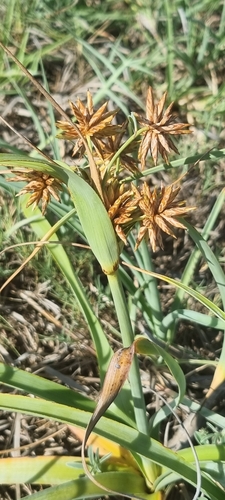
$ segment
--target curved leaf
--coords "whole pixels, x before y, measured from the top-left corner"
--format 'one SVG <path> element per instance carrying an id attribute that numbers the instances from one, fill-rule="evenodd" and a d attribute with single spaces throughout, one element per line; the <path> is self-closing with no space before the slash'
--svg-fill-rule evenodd
<path id="1" fill-rule="evenodd" d="M 45 489 L 29 497 L 32 500 L 57 500 L 61 499 L 65 500 L 69 500 L 101 497 L 105 491 L 98 487 L 85 477 L 80 477 L 79 479 L 65 483 L 64 484 Z M 101 477 L 102 484 L 106 485 L 108 484 L 115 487 L 120 491 L 122 495 L 137 498 L 141 500 L 162 500 L 162 493 L 160 492 L 150 494 L 146 491 L 144 479 L 140 476 L 139 477 L 130 473 L 113 472 L 115 473 L 106 473 L 98 474 L 97 477 Z"/>
<path id="2" fill-rule="evenodd" d="M 206 241 L 198 231 L 185 220 L 182 219 L 182 223 L 186 226 L 191 237 L 200 251 L 206 261 L 211 272 L 215 280 L 219 290 L 223 305 L 225 310 L 225 275 L 221 266 L 216 256 L 211 249 Z"/>
<path id="3" fill-rule="evenodd" d="M 79 218 L 85 234 L 92 250 L 105 273 L 109 274 L 113 273 L 118 266 L 119 256 L 119 250 L 116 236 L 111 221 L 105 208 L 101 200 L 94 190 L 90 185 L 74 172 L 64 163 L 60 162 L 60 165 L 55 162 L 51 162 L 28 158 L 30 157 L 24 155 L 0 154 L 0 165 L 18 168 L 28 168 L 46 173 L 61 180 L 67 185 L 78 213 Z"/>
<path id="4" fill-rule="evenodd" d="M 195 467 L 186 461 L 176 453 L 166 448 L 158 442 L 143 434 L 136 431 L 136 430 L 125 425 L 102 417 L 101 424 L 99 422 L 94 429 L 96 433 L 113 440 L 131 451 L 149 459 L 158 464 L 165 467 L 178 474 L 184 479 L 194 485 L 196 481 L 196 474 Z M 86 426 L 90 418 L 90 413 L 85 412 L 58 404 L 49 403 L 40 399 L 35 399 L 23 396 L 0 394 L 0 407 L 10 411 L 17 411 L 28 414 L 50 418 L 60 421 L 77 425 L 82 427 Z M 212 500 L 224 500 L 224 491 L 217 485 L 206 475 L 202 472 L 202 486 Z"/>
<path id="5" fill-rule="evenodd" d="M 39 376 L 7 365 L 3 363 L 0 363 L 0 382 L 8 386 L 15 388 L 44 399 L 57 403 L 77 408 L 84 411 L 93 412 L 96 406 L 96 403 L 88 398 L 62 385 Z M 129 425 L 134 425 L 133 421 L 130 417 L 117 407 L 115 411 L 109 411 L 109 415 L 113 413 L 115 419 L 124 421 Z M 123 392 L 123 398 L 127 397 Z"/>
<path id="6" fill-rule="evenodd" d="M 224 322 L 224 328 L 225 326 L 225 312 L 215 304 L 203 295 L 197 291 L 186 285 L 185 285 L 178 281 L 174 279 L 161 274 L 149 271 L 147 271 L 144 269 L 139 268 L 135 266 L 126 264 L 126 262 L 123 262 L 123 264 L 140 272 L 148 274 L 160 280 L 162 280 L 170 284 L 179 289 L 181 289 L 189 295 L 196 299 L 197 301 L 201 303 L 209 310 Z"/>
<path id="7" fill-rule="evenodd" d="M 161 328 L 165 331 L 172 327 L 175 322 L 179 320 L 184 320 L 193 322 L 204 326 L 222 330 L 225 326 L 224 321 L 218 318 L 201 313 L 197 311 L 186 309 L 179 309 L 171 312 L 166 315 L 163 320 L 161 324 Z"/>
<path id="8" fill-rule="evenodd" d="M 186 389 L 186 382 L 185 377 L 178 363 L 166 350 L 159 346 L 155 344 L 151 341 L 144 337 L 140 336 L 135 339 L 136 348 L 136 352 L 142 354 L 151 356 L 152 355 L 161 356 L 167 365 L 175 380 L 178 386 L 178 396 L 170 403 L 170 407 L 165 405 L 154 415 L 150 418 L 150 427 L 156 427 L 159 423 L 161 421 L 165 419 L 165 417 L 171 413 L 171 409 L 179 405 L 185 395 Z"/>

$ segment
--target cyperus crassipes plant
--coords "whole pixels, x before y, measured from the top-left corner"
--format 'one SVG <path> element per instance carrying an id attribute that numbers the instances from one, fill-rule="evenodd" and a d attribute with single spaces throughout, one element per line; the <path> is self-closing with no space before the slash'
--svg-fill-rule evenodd
<path id="1" fill-rule="evenodd" d="M 177 122 L 177 118 L 172 112 L 172 102 L 163 114 L 167 94 L 165 92 L 157 104 L 154 103 L 153 92 L 150 86 L 147 93 L 146 112 L 146 118 L 136 113 L 138 122 L 144 127 L 134 134 L 132 142 L 128 139 L 122 142 L 128 131 L 128 121 L 120 125 L 111 124 L 118 111 L 107 111 L 107 101 L 98 109 L 94 110 L 91 92 L 87 91 L 87 103 L 86 107 L 78 98 L 77 104 L 71 103 L 71 107 L 76 119 L 76 127 L 65 121 L 58 121 L 57 126 L 60 130 L 58 137 L 67 140 L 75 141 L 72 152 L 73 156 L 77 155 L 85 157 L 85 148 L 78 132 L 86 139 L 91 149 L 97 174 L 100 181 L 104 204 L 120 241 L 126 244 L 128 234 L 138 222 L 139 227 L 136 239 L 136 250 L 140 244 L 143 238 L 148 236 L 153 252 L 157 246 L 163 247 L 162 232 L 166 233 L 175 238 L 174 228 L 186 228 L 176 217 L 187 215 L 195 207 L 185 207 L 185 202 L 177 198 L 180 191 L 178 181 L 170 185 L 152 188 L 149 185 L 150 179 L 143 181 L 144 172 L 146 165 L 148 149 L 151 153 L 153 164 L 157 164 L 159 153 L 168 164 L 168 155 L 171 150 L 179 153 L 170 136 L 190 133 L 189 124 Z M 39 172 L 19 171 L 17 168 L 15 180 L 29 180 L 28 185 L 21 190 L 19 194 L 33 191 L 27 204 L 37 204 L 42 198 L 42 211 L 44 214 L 51 195 L 59 201 L 59 190 L 63 187 L 58 180 Z M 96 189 L 92 173 L 87 162 L 76 170 L 90 185 Z M 133 176 L 127 181 L 126 174 L 128 170 Z"/>

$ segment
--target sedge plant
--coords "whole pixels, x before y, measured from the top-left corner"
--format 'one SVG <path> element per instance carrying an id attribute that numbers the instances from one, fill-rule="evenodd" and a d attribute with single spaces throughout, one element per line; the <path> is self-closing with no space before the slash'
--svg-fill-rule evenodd
<path id="1" fill-rule="evenodd" d="M 52 486 L 32 495 L 32 499 L 83 498 L 117 494 L 127 497 L 154 500 L 165 499 L 174 484 L 182 480 L 197 488 L 195 498 L 202 492 L 210 499 L 217 500 L 224 498 L 223 476 L 224 472 L 225 448 L 223 443 L 200 444 L 194 448 L 188 436 L 189 446 L 176 452 L 160 443 L 160 424 L 183 400 L 193 412 L 193 403 L 185 397 L 185 378 L 179 363 L 168 353 L 167 342 L 173 342 L 177 321 L 186 319 L 219 329 L 224 328 L 225 315 L 222 309 L 190 286 L 191 278 L 200 255 L 205 258 L 217 284 L 224 305 L 225 278 L 219 263 L 207 243 L 207 237 L 215 221 L 224 197 L 223 191 L 201 235 L 184 219 L 196 207 L 187 207 L 179 196 L 182 177 L 167 186 L 151 187 L 151 174 L 174 165 L 169 163 L 170 152 L 178 153 L 173 136 L 190 134 L 188 123 L 179 123 L 172 110 L 173 102 L 166 107 L 166 92 L 156 104 L 152 88 L 148 89 L 145 115 L 137 114 L 120 125 L 114 123 L 118 110 L 109 111 L 106 102 L 95 110 L 91 93 L 87 91 L 87 102 L 71 102 L 72 120 L 6 47 L 0 45 L 51 104 L 61 113 L 62 119 L 57 122 L 58 138 L 73 142 L 73 157 L 79 156 L 79 161 L 72 166 L 49 156 L 30 144 L 37 155 L 35 159 L 26 154 L 0 153 L 0 167 L 8 170 L 21 201 L 21 209 L 39 240 L 30 258 L 45 244 L 68 282 L 86 320 L 96 351 L 102 387 L 97 406 L 85 396 L 38 376 L 0 363 L 0 381 L 6 385 L 37 397 L 31 399 L 28 395 L 0 394 L 1 409 L 53 419 L 86 430 L 83 434 L 82 457 L 25 457 L 1 459 L 0 477 L 2 484 L 26 482 Z M 57 244 L 57 231 L 65 223 L 71 223 L 90 247 L 109 283 L 119 327 L 122 346 L 114 355 L 101 323 L 94 313 L 63 246 Z M 140 374 L 137 354 L 149 355 L 153 361 L 165 364 L 176 382 L 178 389 L 171 404 L 165 404 L 148 422 Z M 163 249 L 163 233 L 176 238 L 176 228 L 187 229 L 196 247 L 180 281 L 155 273 L 152 256 L 158 245 Z M 132 312 L 141 311 L 153 334 L 150 339 L 147 335 L 135 336 L 125 290 L 134 299 Z M 163 317 L 156 279 L 163 279 L 177 290 L 170 312 Z M 86 444 L 93 431 L 98 435 L 97 448 L 108 450 L 109 455 L 103 458 L 91 451 L 87 460 L 84 455 Z M 224 345 L 207 398 L 224 379 Z M 206 307 L 210 314 L 198 313 L 183 307 L 184 294 L 188 294 Z M 221 428 L 225 420 L 198 405 L 197 410 L 211 423 Z M 66 190 L 75 208 L 59 208 L 60 194 Z M 60 217 L 52 227 L 46 216 L 48 205 Z M 224 157 L 224 151 L 208 153 L 209 157 Z M 182 159 L 179 164 L 191 163 L 191 159 Z M 25 185 L 19 190 L 17 183 L 25 180 Z M 26 261 L 2 287 L 24 266 Z M 165 162 L 160 166 L 159 157 Z"/>

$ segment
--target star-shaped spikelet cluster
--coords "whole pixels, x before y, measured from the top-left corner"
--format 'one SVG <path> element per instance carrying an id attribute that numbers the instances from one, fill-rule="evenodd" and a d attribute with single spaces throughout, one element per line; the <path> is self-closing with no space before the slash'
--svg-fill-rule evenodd
<path id="1" fill-rule="evenodd" d="M 141 219 L 142 223 L 138 235 L 136 243 L 136 247 L 137 249 L 147 232 L 148 234 L 151 246 L 153 251 L 156 251 L 157 242 L 162 249 L 163 247 L 162 232 L 166 233 L 174 238 L 176 238 L 173 227 L 185 229 L 185 226 L 176 217 L 187 215 L 189 211 L 193 210 L 194 207 L 184 207 L 184 201 L 177 201 L 176 198 L 181 188 L 177 186 L 176 187 L 172 184 L 160 189 L 154 188 L 152 191 L 145 181 L 139 193 L 140 196 L 139 201 L 139 207 L 142 213 Z"/>
<path id="2" fill-rule="evenodd" d="M 171 136 L 190 133 L 189 124 L 185 123 L 177 123 L 176 116 L 171 112 L 174 104 L 173 102 L 168 106 L 164 113 L 163 112 L 167 95 L 167 92 L 164 93 L 158 104 L 154 104 L 154 98 L 152 88 L 149 87 L 147 96 L 146 109 L 146 118 L 137 114 L 137 119 L 140 124 L 147 129 L 143 136 L 139 150 L 139 156 L 142 169 L 144 169 L 148 150 L 150 150 L 154 164 L 157 166 L 158 156 L 160 154 L 166 163 L 169 164 L 168 155 L 171 151 L 179 153 L 177 148 L 172 140 Z"/>
<path id="3" fill-rule="evenodd" d="M 17 174 L 15 177 L 8 179 L 11 181 L 26 181 L 27 183 L 25 187 L 21 189 L 17 196 L 19 196 L 23 194 L 32 193 L 27 203 L 27 207 L 33 204 L 34 208 L 42 201 L 42 214 L 44 215 L 46 211 L 48 203 L 49 203 L 52 195 L 57 201 L 60 201 L 59 193 L 62 189 L 62 184 L 59 180 L 54 178 L 47 174 L 33 170 L 20 169 L 13 172 Z"/>
<path id="4" fill-rule="evenodd" d="M 88 90 L 87 95 L 87 104 L 86 106 L 78 99 L 76 104 L 70 102 L 71 109 L 77 121 L 77 127 L 84 138 L 91 138 L 94 144 L 98 146 L 98 139 L 100 139 L 111 136 L 121 131 L 121 127 L 111 124 L 112 119 L 116 115 L 117 111 L 107 111 L 108 102 L 106 102 L 97 110 L 95 112 L 93 105 L 93 100 L 90 92 Z M 62 121 L 58 121 L 56 125 L 62 131 L 56 136 L 60 138 L 77 141 L 73 149 L 73 156 L 79 152 L 82 156 L 84 153 L 84 146 L 81 139 L 76 130 L 72 125 L 67 122 Z"/>
<path id="5" fill-rule="evenodd" d="M 146 162 L 150 161 L 157 166 L 159 154 L 167 164 L 171 150 L 178 154 L 177 148 L 172 139 L 173 136 L 190 133 L 188 123 L 177 123 L 177 117 L 172 113 L 173 102 L 164 110 L 167 95 L 166 91 L 156 105 L 154 101 L 152 87 L 148 88 L 146 110 L 146 116 L 136 114 L 137 121 L 142 127 L 129 138 L 127 120 L 121 125 L 112 123 L 117 114 L 118 110 L 108 111 L 108 102 L 103 104 L 95 110 L 91 93 L 87 91 L 87 101 L 86 106 L 79 98 L 76 103 L 70 103 L 76 123 L 61 121 L 57 122 L 57 126 L 60 130 L 57 137 L 74 142 L 72 155 L 85 155 L 85 139 L 92 152 L 93 166 L 80 169 L 76 167 L 77 172 L 97 191 L 105 206 L 119 239 L 126 245 L 128 235 L 137 222 L 139 226 L 136 242 L 136 249 L 144 238 L 148 237 L 153 251 L 159 246 L 163 247 L 162 232 L 176 238 L 175 228 L 186 228 L 178 218 L 187 215 L 194 207 L 185 207 L 184 200 L 177 200 L 180 190 L 177 182 L 167 186 L 151 189 L 146 181 L 142 180 L 146 166 Z M 24 169 L 16 172 L 17 176 L 13 180 L 29 182 L 18 194 L 32 193 L 27 205 L 36 205 L 42 200 L 42 213 L 44 213 L 52 195 L 59 202 L 59 193 L 62 188 L 62 182 L 46 174 Z M 148 161 L 148 151 L 152 158 Z"/>

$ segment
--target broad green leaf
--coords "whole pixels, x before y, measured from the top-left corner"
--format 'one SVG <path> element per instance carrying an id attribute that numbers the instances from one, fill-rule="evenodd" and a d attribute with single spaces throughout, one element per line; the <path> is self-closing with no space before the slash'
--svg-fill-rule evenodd
<path id="1" fill-rule="evenodd" d="M 86 498 L 97 498 L 101 497 L 105 494 L 104 490 L 100 489 L 85 477 L 80 477 L 79 479 L 65 483 L 64 484 L 45 489 L 30 496 L 31 500 L 57 500 L 61 499 L 66 500 L 75 500 Z M 154 493 L 152 494 L 146 493 L 146 486 L 143 478 L 129 473 L 114 472 L 112 473 L 104 473 L 96 475 L 96 477 L 101 478 L 102 484 L 109 485 L 113 488 L 114 487 L 124 495 L 130 495 L 131 497 L 146 500 L 162 500 L 162 496 L 161 492 Z"/>
<path id="2" fill-rule="evenodd" d="M 50 175 L 55 176 L 62 181 L 66 183 L 67 180 L 66 171 L 71 169 L 65 165 L 63 168 L 53 161 L 52 162 L 45 160 L 41 159 L 34 159 L 26 155 L 21 154 L 0 153 L 0 166 L 10 167 L 18 169 L 23 168 L 31 169 L 43 172 Z"/>
<path id="3" fill-rule="evenodd" d="M 113 440 L 131 451 L 149 459 L 158 464 L 165 467 L 178 474 L 185 480 L 193 484 L 196 482 L 196 473 L 194 465 L 189 463 L 173 451 L 168 449 L 156 441 L 137 431 L 123 424 L 102 417 L 101 422 L 96 425 L 95 432 L 100 435 Z M 27 414 L 48 418 L 83 427 L 86 426 L 91 416 L 90 413 L 82 411 L 54 403 L 50 403 L 40 399 L 35 399 L 23 396 L 0 394 L 0 407 L 5 410 L 12 411 L 18 411 Z M 208 476 L 202 473 L 202 487 L 209 495 L 212 500 L 224 500 L 224 493 Z"/>
<path id="4" fill-rule="evenodd" d="M 61 404 L 77 408 L 85 411 L 92 412 L 95 410 L 96 404 L 94 401 L 62 385 L 39 376 L 2 363 L 0 363 L 0 382 L 6 385 L 47 400 Z M 113 414 L 113 418 L 124 421 L 129 425 L 133 426 L 134 422 L 130 417 L 117 407 L 113 409 L 113 405 L 109 411 L 108 409 L 108 416 Z M 123 397 L 126 397 L 123 392 Z"/>
<path id="5" fill-rule="evenodd" d="M 199 460 L 200 469 L 208 474 L 225 489 L 225 444 L 211 444 L 209 445 L 205 444 L 194 447 Z M 192 463 L 193 458 L 190 449 L 186 448 L 177 452 L 182 457 Z"/>
<path id="6" fill-rule="evenodd" d="M 225 444 L 203 444 L 205 445 L 201 445 L 195 446 L 195 448 L 200 464 L 205 462 L 207 460 L 211 461 L 210 460 L 218 462 L 221 461 L 225 462 Z M 178 455 L 183 457 L 183 458 L 189 462 L 193 462 L 193 456 L 189 447 L 181 450 L 177 451 Z"/>
<path id="7" fill-rule="evenodd" d="M 62 385 L 26 371 L 1 363 L 0 364 L 0 379 L 1 383 L 13 388 L 15 388 L 25 392 L 50 401 L 92 412 L 96 405 L 94 401 Z"/>
<path id="8" fill-rule="evenodd" d="M 82 226 L 87 239 L 90 245 L 92 250 L 100 264 L 103 270 L 107 274 L 113 274 L 117 268 L 119 263 L 119 250 L 116 235 L 110 219 L 104 206 L 98 195 L 95 192 L 85 181 L 72 172 L 68 172 L 68 188 L 71 194 L 72 199 L 74 203 Z"/>
<path id="9" fill-rule="evenodd" d="M 67 185 L 74 203 L 77 210 L 80 221 L 87 239 L 90 245 L 92 250 L 100 264 L 103 270 L 107 274 L 112 274 L 118 266 L 119 256 L 119 249 L 115 233 L 111 221 L 101 200 L 94 190 L 81 177 L 76 174 L 65 164 L 60 161 L 60 165 L 55 162 L 51 162 L 40 160 L 32 159 L 24 155 L 0 154 L 0 165 L 9 167 L 20 168 L 22 167 L 40 171 L 54 176 L 63 181 Z"/>
<path id="10" fill-rule="evenodd" d="M 10 484 L 17 483 L 15 484 L 27 483 L 47 485 L 52 484 L 53 485 L 64 483 L 67 481 L 77 479 L 83 472 L 83 470 L 80 458 L 69 456 L 38 456 L 34 457 L 28 456 L 22 457 L 4 458 L 0 458 L 1 467 L 0 468 L 0 484 Z M 68 465 L 70 462 L 74 467 Z"/>

